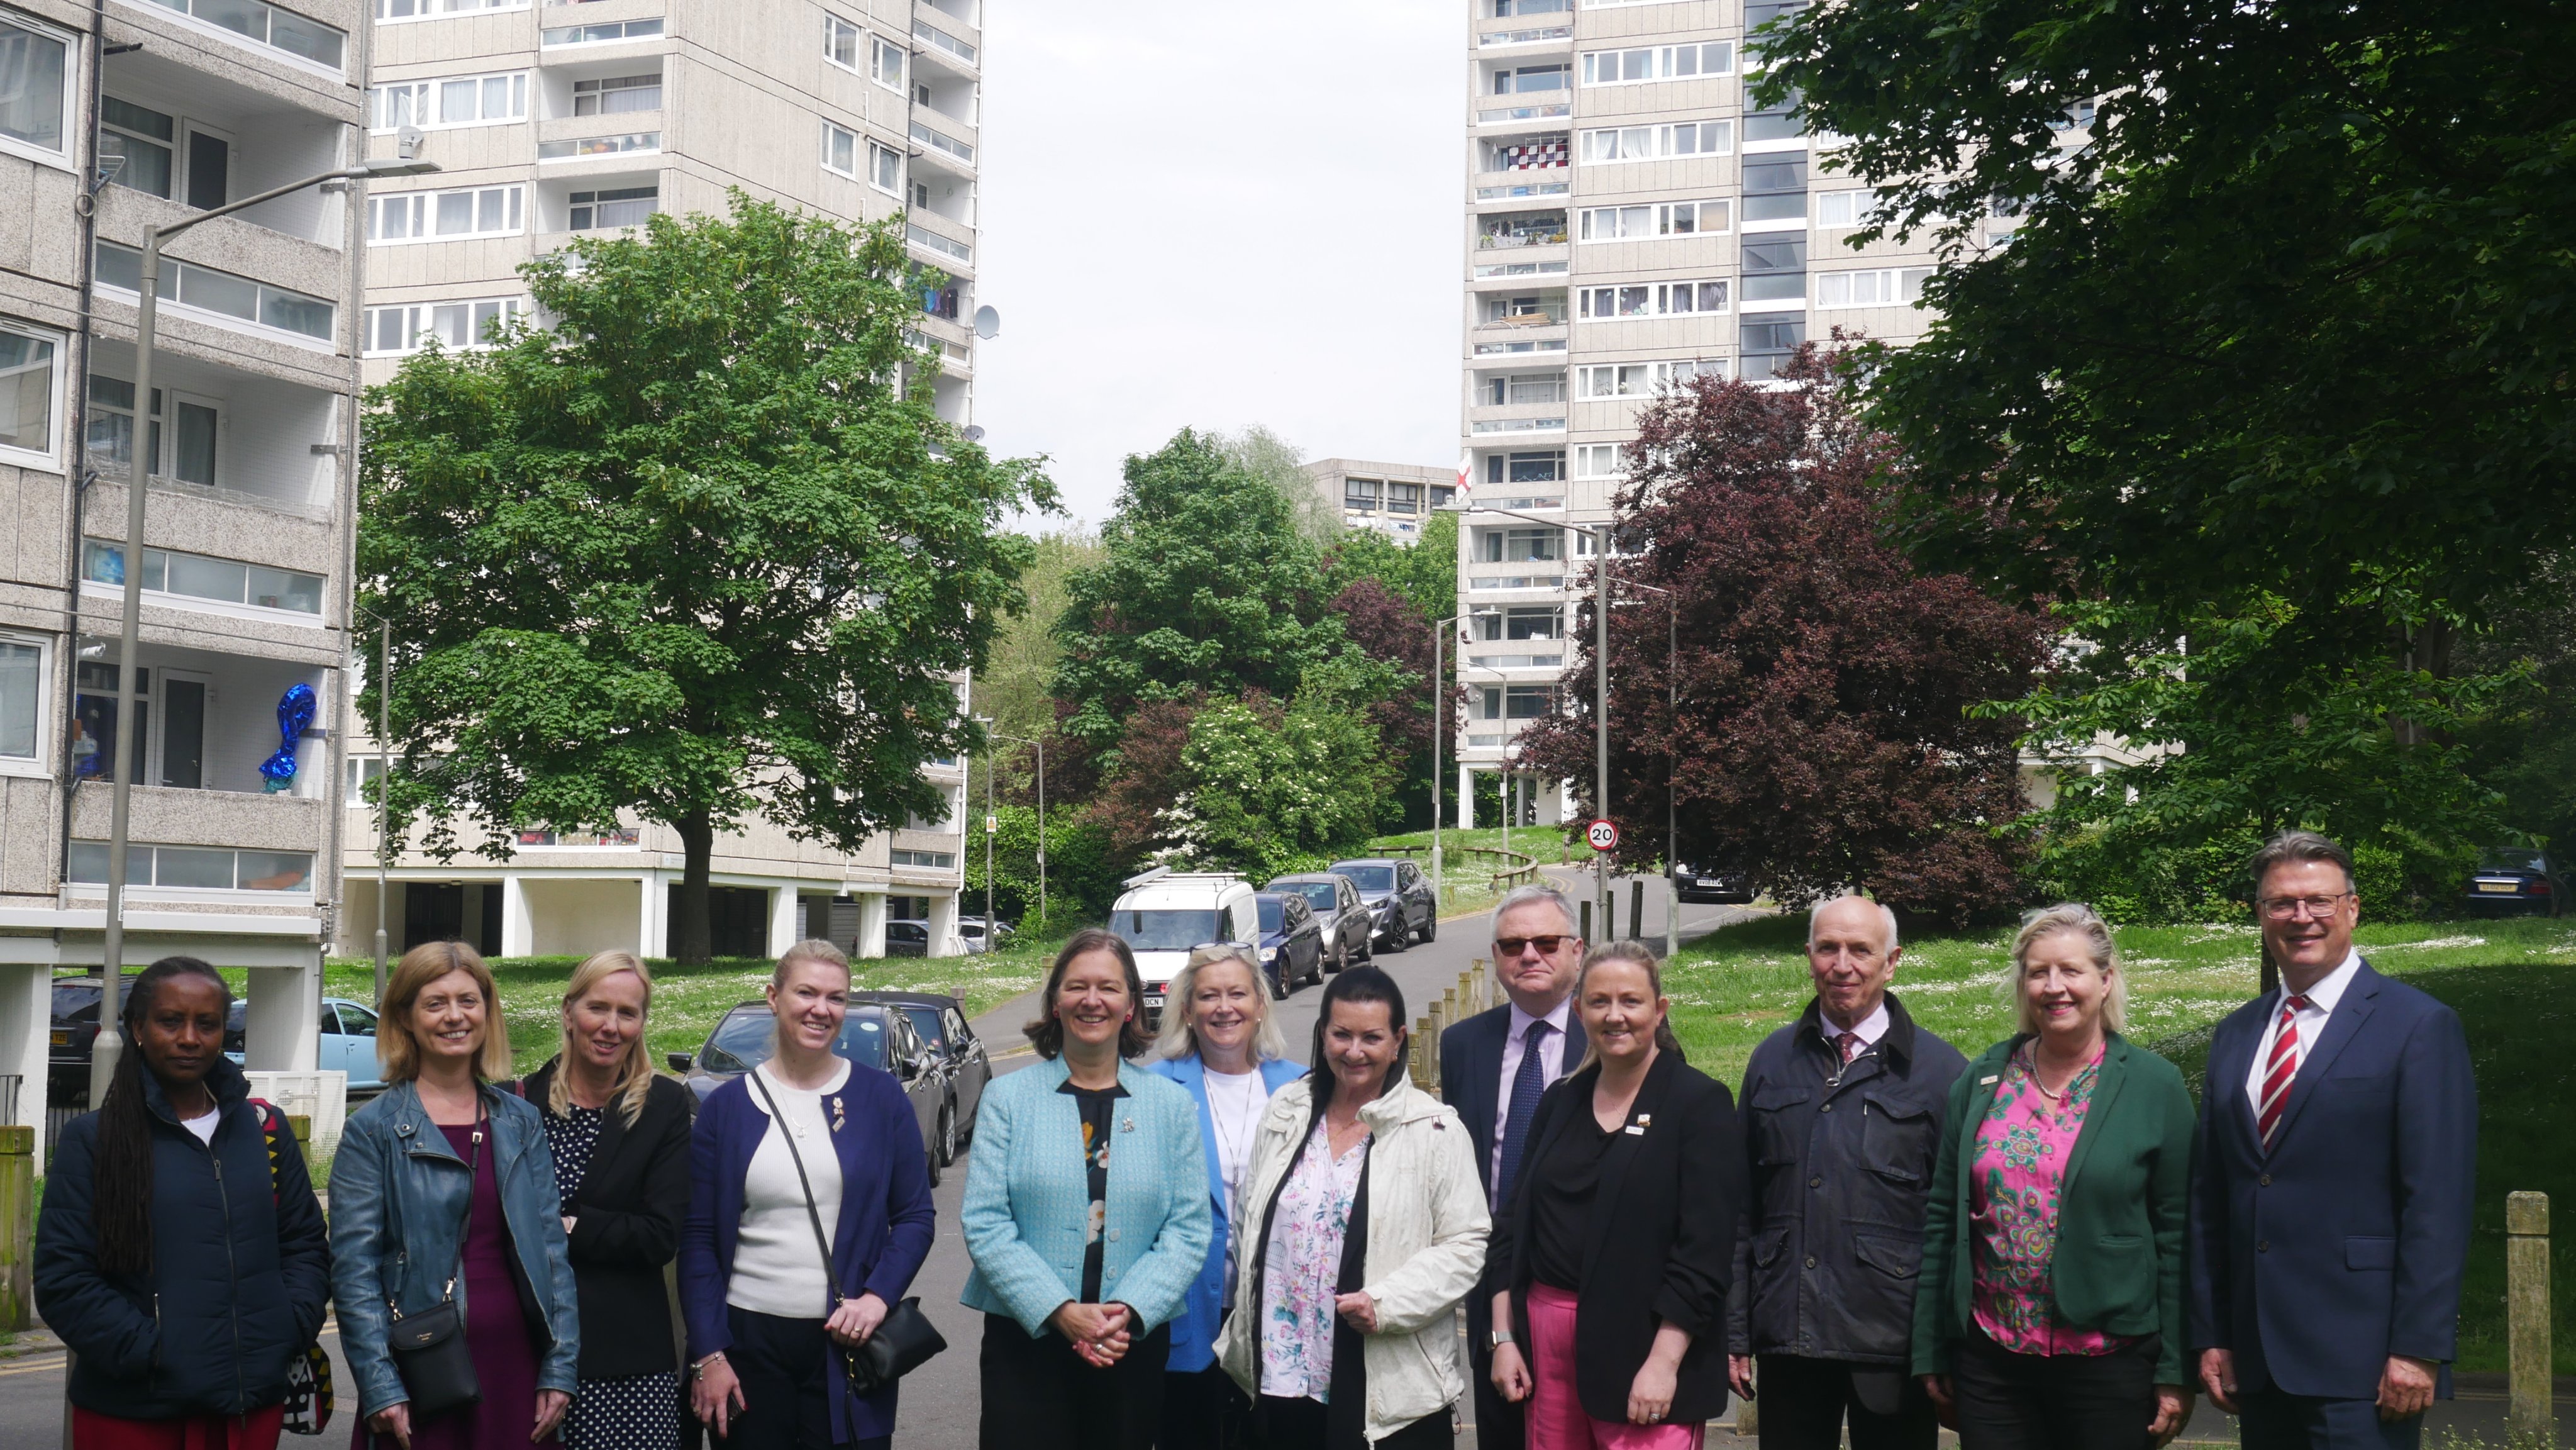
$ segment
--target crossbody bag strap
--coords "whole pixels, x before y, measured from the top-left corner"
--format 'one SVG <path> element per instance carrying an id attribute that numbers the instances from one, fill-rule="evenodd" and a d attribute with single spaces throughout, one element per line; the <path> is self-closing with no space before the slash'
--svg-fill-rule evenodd
<path id="1" fill-rule="evenodd" d="M 481 1112 L 478 1093 L 478 1113 L 469 1161 L 468 1208 L 465 1233 L 460 1235 L 456 1264 L 442 1291 L 442 1303 L 453 1303 L 455 1287 L 462 1274 L 462 1263 L 466 1251 L 465 1234 L 470 1234 L 473 1182 L 479 1175 L 482 1140 L 490 1120 Z M 400 1195 L 398 1191 L 388 1191 L 386 1197 L 395 1226 L 393 1243 L 407 1242 L 400 1228 Z M 404 1317 L 391 1291 L 386 1289 L 385 1297 L 391 1319 L 398 1322 Z"/>
<path id="2" fill-rule="evenodd" d="M 756 1068 L 749 1074 L 780 1133 L 794 1164 L 824 1268 L 827 1286 L 827 1317 L 842 1301 L 835 1274 L 829 1241 L 822 1226 L 816 1201 L 795 1142 L 796 1135 L 791 1125 L 785 1123 L 781 1109 Z"/>

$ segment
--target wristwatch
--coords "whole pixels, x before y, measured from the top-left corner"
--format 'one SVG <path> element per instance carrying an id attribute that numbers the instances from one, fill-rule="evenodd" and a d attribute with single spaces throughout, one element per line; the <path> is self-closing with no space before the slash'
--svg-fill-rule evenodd
<path id="1" fill-rule="evenodd" d="M 1498 1348 L 1505 1345 L 1510 1345 L 1516 1342 L 1513 1332 L 1508 1329 L 1498 1328 L 1491 1331 L 1490 1340 L 1491 1347 Z"/>

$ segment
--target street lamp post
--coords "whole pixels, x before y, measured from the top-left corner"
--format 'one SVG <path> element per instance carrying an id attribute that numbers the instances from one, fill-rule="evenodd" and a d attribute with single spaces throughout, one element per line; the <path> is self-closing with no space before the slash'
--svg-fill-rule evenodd
<path id="1" fill-rule="evenodd" d="M 978 721 L 987 725 L 987 734 L 992 738 L 1031 745 L 1035 751 L 1037 776 L 1038 844 L 1037 854 L 1040 894 L 1040 918 L 1043 923 L 1048 918 L 1044 744 L 1042 739 L 1032 739 L 990 729 L 990 719 Z M 988 942 L 992 941 L 994 931 L 991 900 L 992 863 L 992 831 L 987 830 L 987 905 L 986 928 Z M 992 798 L 992 755 L 988 750 L 988 816 Z"/>
<path id="2" fill-rule="evenodd" d="M 1667 894 L 1667 916 L 1664 957 L 1668 962 L 1678 949 L 1677 770 L 1678 754 L 1677 596 L 1672 590 L 1632 580 L 1622 580 L 1629 587 L 1664 596 L 1668 610 L 1667 848 L 1666 864 Z"/>
<path id="3" fill-rule="evenodd" d="M 400 158 L 369 161 L 315 175 L 168 223 L 145 227 L 139 270 L 134 391 L 138 419 L 134 466 L 128 480 L 112 788 L 111 823 L 103 941 L 101 1028 L 92 1051 L 90 1102 L 103 1102 L 121 1050 L 119 1035 L 111 1029 L 119 1014 L 124 928 L 122 917 L 129 852 L 131 791 L 139 746 L 134 721 L 147 497 L 158 460 L 150 419 L 162 249 L 167 239 L 207 221 L 321 184 L 436 171 L 436 163 L 418 159 L 419 132 L 403 135 Z M 348 248 L 354 266 L 358 248 Z"/>
<path id="4" fill-rule="evenodd" d="M 1430 685 L 1435 707 L 1431 777 L 1432 871 L 1435 892 L 1445 892 L 1445 882 L 1442 831 L 1442 740 L 1453 719 L 1452 702 L 1442 684 L 1443 632 L 1454 627 L 1464 614 L 1433 622 L 1432 628 L 1433 658 Z"/>

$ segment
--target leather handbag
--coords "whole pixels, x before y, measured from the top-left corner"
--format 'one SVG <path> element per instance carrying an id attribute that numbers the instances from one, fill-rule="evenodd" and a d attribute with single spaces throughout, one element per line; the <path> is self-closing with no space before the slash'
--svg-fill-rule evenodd
<path id="1" fill-rule="evenodd" d="M 847 1394 L 865 1396 L 886 1387 L 950 1346 L 920 1309 L 917 1296 L 895 1304 L 867 1341 L 856 1347 L 832 1344 L 842 1361 Z M 755 1069 L 749 1076 L 780 1131 L 797 1172 L 829 1287 L 827 1316 L 845 1302 L 834 1275 L 830 1249 L 792 1127 L 784 1122 L 782 1111 Z"/>
<path id="2" fill-rule="evenodd" d="M 440 1303 L 406 1317 L 388 1293 L 388 1351 L 404 1387 L 415 1427 L 423 1418 L 481 1400 L 479 1383 L 464 1330 L 464 1317 L 455 1300 L 456 1283 L 461 1275 L 464 1246 L 460 1240 L 457 1265 L 445 1285 Z M 483 1140 L 489 1130 L 487 1117 L 476 1122 L 469 1169 L 478 1178 Z M 394 1241 L 404 1241 L 398 1227 Z"/>

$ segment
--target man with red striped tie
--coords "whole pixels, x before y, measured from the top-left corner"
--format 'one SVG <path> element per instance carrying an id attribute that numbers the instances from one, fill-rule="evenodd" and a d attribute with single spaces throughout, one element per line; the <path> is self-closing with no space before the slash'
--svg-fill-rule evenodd
<path id="1" fill-rule="evenodd" d="M 2477 1120 L 2475 1082 L 2459 1018 L 2427 994 L 2379 975 L 2350 944 L 2360 911 L 2349 853 L 2325 836 L 2297 830 L 2273 838 L 2252 859 L 2258 918 L 2281 985 L 2222 1020 L 2212 1037 L 2197 1145 L 2190 1230 L 2190 1333 L 2212 1402 L 2240 1417 L 2245 1450 L 2417 1450 L 2425 1408 L 2448 1393 L 2460 1287 L 2470 1234 Z"/>

